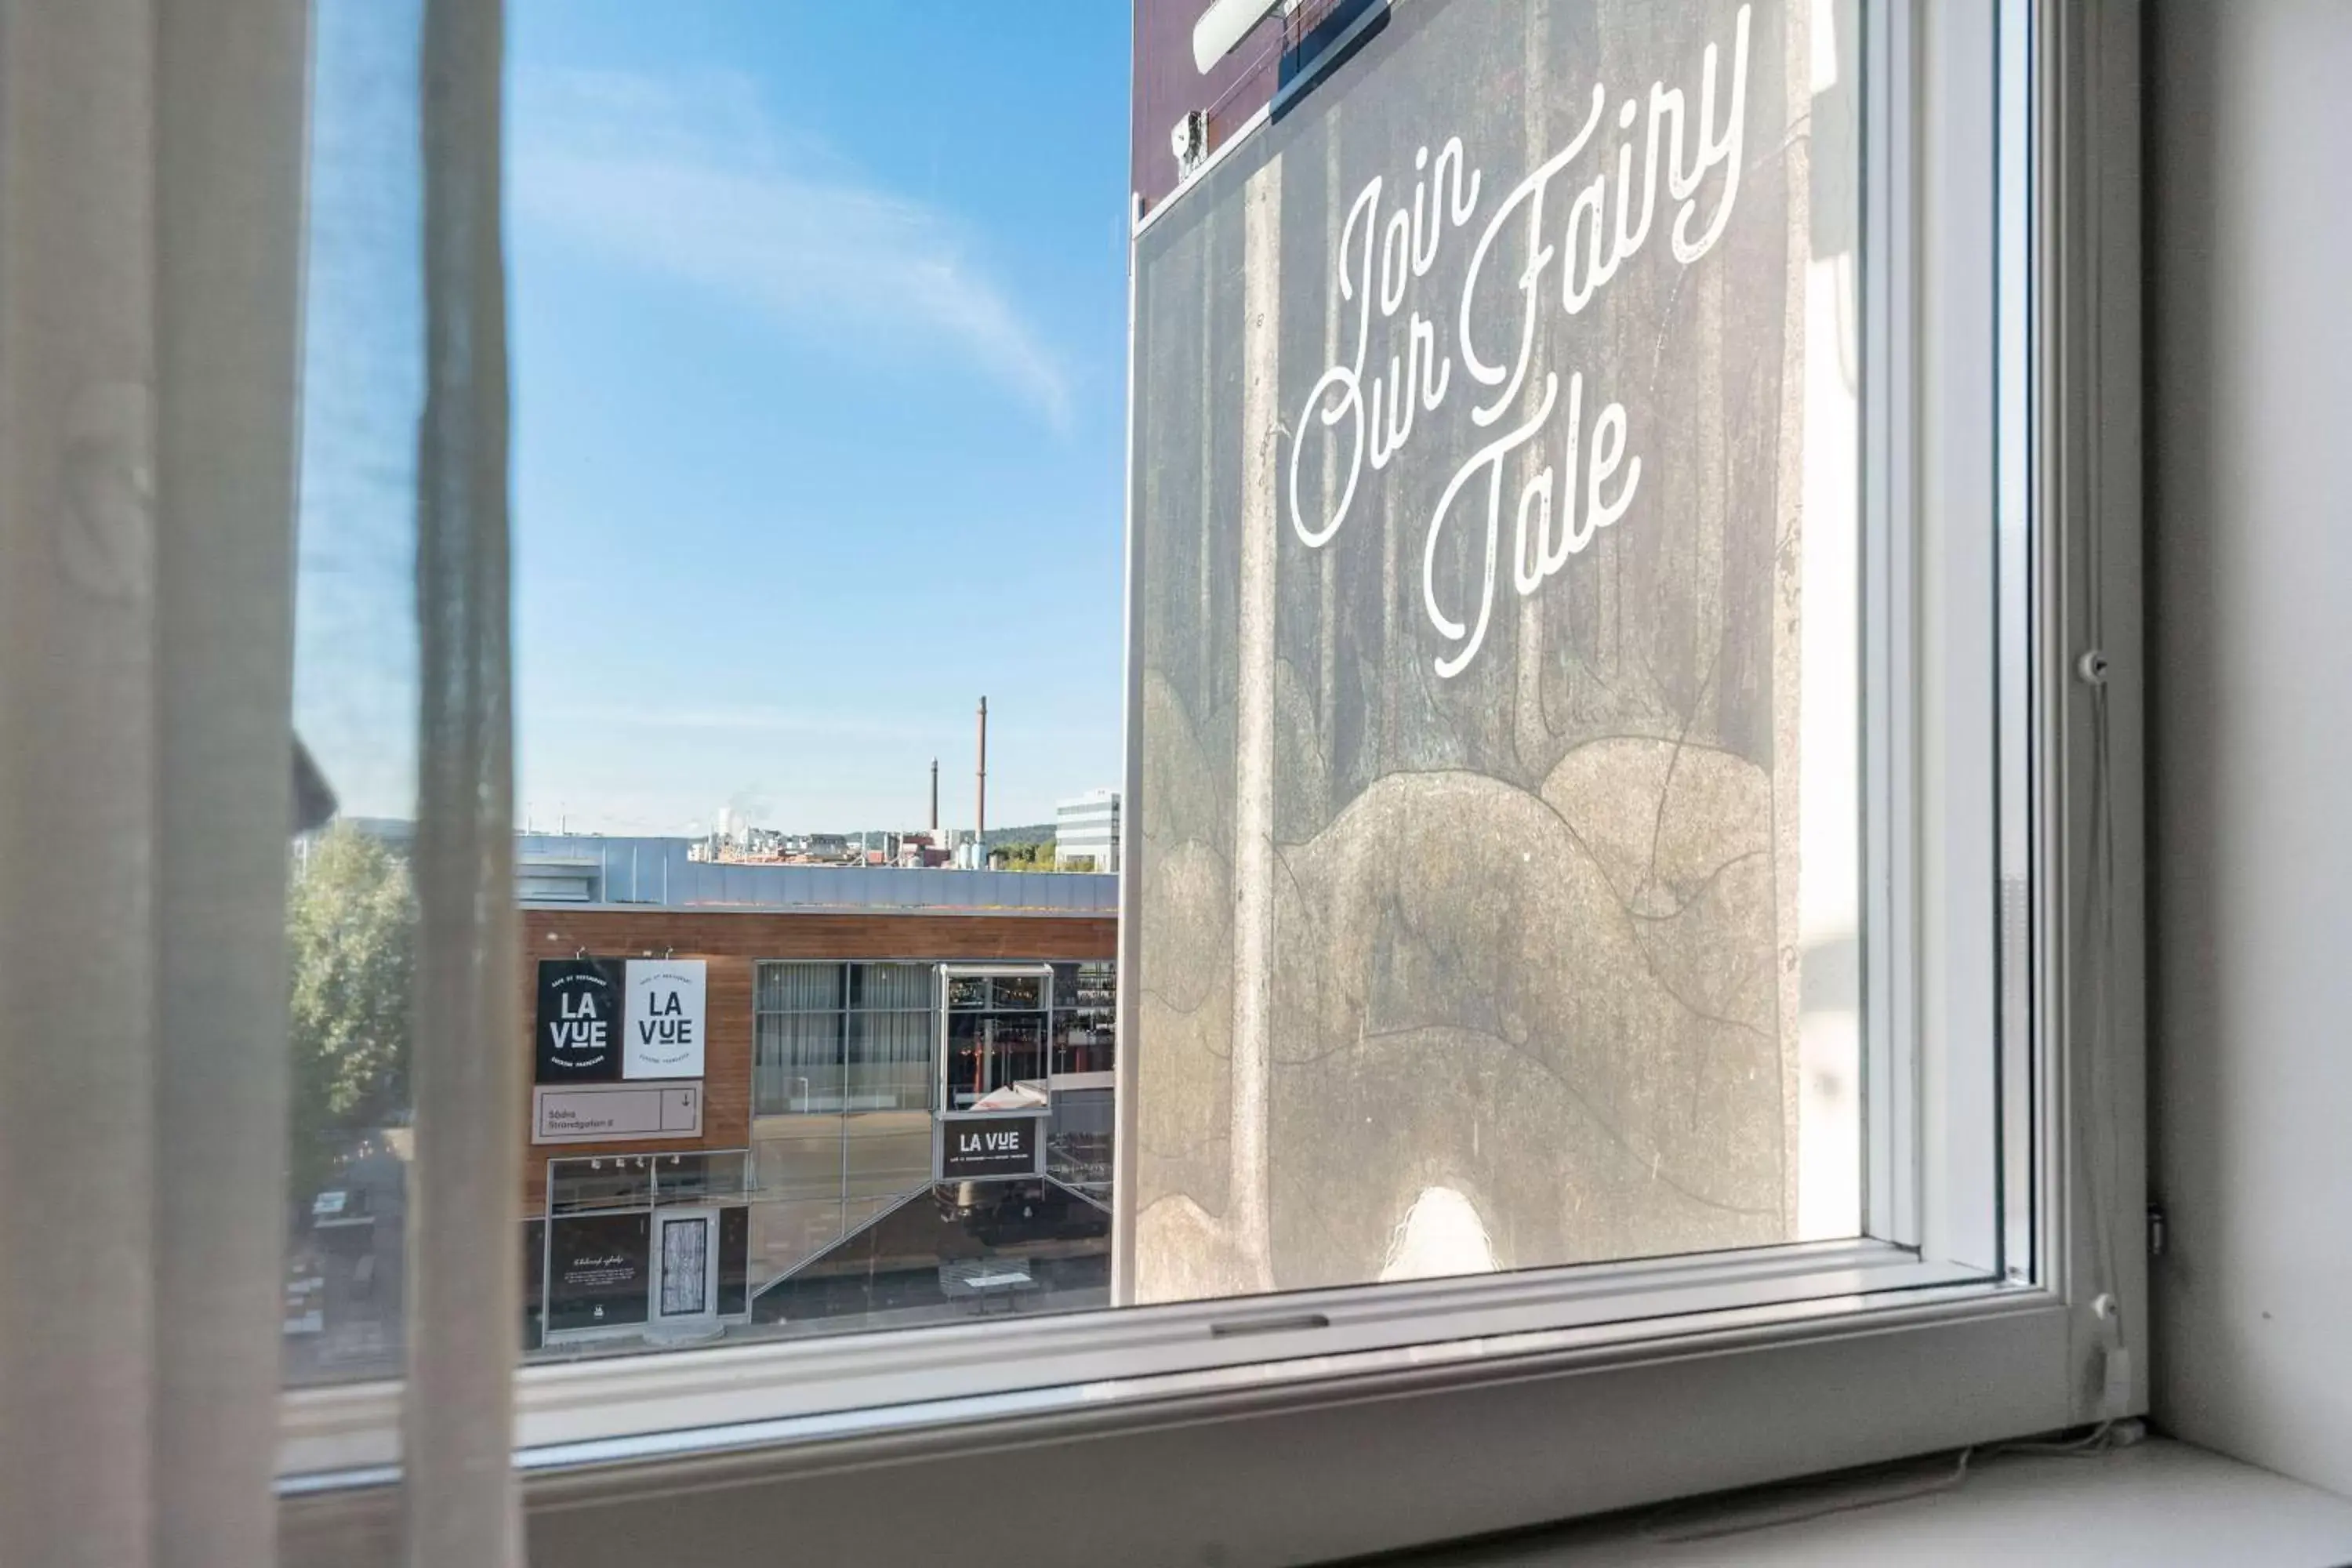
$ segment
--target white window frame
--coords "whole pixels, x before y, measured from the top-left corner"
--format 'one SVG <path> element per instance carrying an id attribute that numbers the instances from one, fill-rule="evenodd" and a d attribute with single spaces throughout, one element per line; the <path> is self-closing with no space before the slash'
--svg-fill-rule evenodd
<path id="1" fill-rule="evenodd" d="M 921 1560 L 1293 1562 L 1371 1552 L 2141 1412 L 2147 1406 L 2141 925 L 2137 858 L 2113 853 L 2140 835 L 2137 18 L 2129 0 L 1865 1 L 1873 17 L 1866 222 L 1920 240 L 1865 289 L 1864 312 L 1883 346 L 1865 414 L 1866 513 L 1887 542 L 1864 588 L 1865 622 L 1895 683 L 1866 720 L 1864 757 L 1897 809 L 1874 817 L 1869 1000 L 1867 1240 L 736 1347 L 522 1371 L 518 1438 L 535 1555 L 572 1567 L 641 1560 L 649 1542 L 681 1562 L 757 1549 L 813 1562 Z M 2021 564 L 1995 558 L 2001 505 L 2033 509 L 2030 590 L 2003 601 L 2033 634 L 2028 749 L 2004 764 L 2032 790 L 2035 882 L 2028 1037 L 1970 1108 L 1937 1078 L 1993 1037 L 1991 805 L 1952 785 L 1968 712 L 1957 670 L 1993 695 L 1992 622 L 1951 605 Z M 335 1561 L 397 1509 L 396 1384 L 290 1392 L 283 1467 L 288 1562 Z M 2009 189 L 2036 310 L 2004 315 L 1992 249 L 1953 198 L 2032 166 L 2038 179 Z M 2031 40 L 2031 95 L 1994 98 L 1993 9 Z M 1981 1122 L 2024 1108 L 2032 1133 L 1996 1163 Z M 2004 325 L 2025 354 L 2005 382 L 1980 350 Z M 975 1500 L 973 1464 L 1030 1479 Z M 1122 907 L 1122 973 L 1136 954 L 1132 907 Z M 2075 675 L 2092 651 L 2105 653 L 2104 680 Z M 1123 1033 L 1136 988 L 1119 987 Z"/>

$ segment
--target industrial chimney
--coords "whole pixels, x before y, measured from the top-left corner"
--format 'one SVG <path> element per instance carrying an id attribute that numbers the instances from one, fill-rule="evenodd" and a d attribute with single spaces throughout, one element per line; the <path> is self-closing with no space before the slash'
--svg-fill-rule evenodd
<path id="1" fill-rule="evenodd" d="M 936 843 L 939 827 L 939 763 L 936 757 L 930 763 L 930 803 L 929 827 Z"/>
<path id="2" fill-rule="evenodd" d="M 982 696 L 978 707 L 977 819 L 975 837 L 975 868 L 985 869 L 988 864 L 985 839 L 987 731 L 988 712 L 986 697 Z"/>

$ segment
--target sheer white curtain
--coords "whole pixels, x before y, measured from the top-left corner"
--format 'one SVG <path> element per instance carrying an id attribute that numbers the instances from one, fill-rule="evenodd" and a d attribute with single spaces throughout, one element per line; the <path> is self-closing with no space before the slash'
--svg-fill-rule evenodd
<path id="1" fill-rule="evenodd" d="M 515 1255 L 520 1206 L 522 1079 L 514 922 L 508 511 L 508 407 L 500 194 L 502 8 L 497 0 L 425 0 L 421 57 L 426 381 L 417 471 L 420 721 L 417 773 L 418 997 L 412 1042 L 416 1136 L 409 1213 L 408 1379 L 403 1415 L 408 1557 L 412 1568 L 520 1563 L 520 1514 L 509 1455 L 521 1291 Z"/>
<path id="2" fill-rule="evenodd" d="M 294 798 L 290 703 L 309 0 L 0 0 L 0 1563 L 253 1566 L 275 1559 L 289 1074 L 284 909 Z M 499 5 L 481 0 L 428 0 L 424 43 L 427 404 L 419 447 L 418 985 L 406 1480 L 410 1562 L 499 1565 L 520 1559 L 510 1447 L 520 1089 L 511 951 L 503 334 L 498 207 Z"/>
<path id="3" fill-rule="evenodd" d="M 305 6 L 293 0 L 12 0 L 0 9 L 0 1557 L 11 1563 L 229 1564 L 268 1562 L 271 1550 L 286 1068 L 281 911 L 290 805 L 288 657 Z"/>

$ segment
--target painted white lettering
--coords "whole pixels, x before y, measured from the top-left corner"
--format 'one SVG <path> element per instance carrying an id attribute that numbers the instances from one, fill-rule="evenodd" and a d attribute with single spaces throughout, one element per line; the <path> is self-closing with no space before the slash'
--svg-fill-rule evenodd
<path id="1" fill-rule="evenodd" d="M 1684 201 L 1674 228 L 1673 251 L 1677 260 L 1687 266 L 1706 254 L 1723 232 L 1737 197 L 1744 139 L 1745 88 L 1748 66 L 1750 7 L 1743 4 L 1737 14 L 1727 119 L 1720 134 L 1714 122 L 1717 85 L 1717 48 L 1712 42 L 1704 51 L 1700 96 L 1697 161 L 1685 178 L 1675 178 L 1674 195 Z M 1715 216 L 1697 239 L 1691 239 L 1687 232 L 1697 210 L 1694 195 L 1706 170 L 1719 163 L 1724 166 L 1724 186 Z M 1677 120 L 1674 161 L 1679 166 L 1681 149 L 1680 123 Z"/>
<path id="2" fill-rule="evenodd" d="M 1464 145 L 1458 136 L 1449 139 L 1439 153 L 1433 173 L 1432 185 L 1434 189 L 1446 186 L 1449 162 L 1451 165 L 1451 179 L 1449 216 L 1452 226 L 1458 227 L 1465 224 L 1476 206 L 1481 176 L 1477 171 L 1470 172 L 1466 193 L 1463 178 L 1465 163 Z"/>
<path id="3" fill-rule="evenodd" d="M 1558 390 L 1558 374 L 1546 374 L 1544 394 L 1534 417 L 1486 446 L 1454 475 L 1434 509 L 1423 555 L 1423 609 L 1443 637 L 1464 644 L 1453 657 L 1441 657 L 1434 665 L 1438 675 L 1448 678 L 1465 668 L 1482 646 L 1491 615 L 1496 568 L 1504 458 L 1534 437 L 1549 416 Z M 1440 545 L 1445 535 L 1445 521 L 1455 499 L 1471 479 L 1483 472 L 1487 481 L 1482 575 L 1475 626 L 1467 626 L 1446 615 L 1438 601 L 1436 578 Z"/>
<path id="4" fill-rule="evenodd" d="M 1640 458 L 1633 458 L 1614 501 L 1604 501 L 1601 492 L 1604 483 L 1614 473 L 1624 452 L 1627 417 L 1622 405 L 1612 403 L 1601 412 L 1594 426 L 1591 462 L 1588 479 L 1587 536 L 1595 529 L 1614 525 L 1630 505 L 1641 478 Z"/>
<path id="5" fill-rule="evenodd" d="M 1427 214 L 1428 182 L 1425 177 L 1415 180 L 1412 216 L 1412 273 L 1415 278 L 1425 276 L 1438 255 L 1439 226 L 1430 220 Z M 1429 157 L 1427 146 L 1423 146 L 1416 152 L 1415 169 L 1425 172 Z"/>
<path id="6" fill-rule="evenodd" d="M 1391 216 L 1382 241 L 1381 266 L 1381 312 L 1383 318 L 1392 317 L 1402 300 L 1410 272 L 1410 220 L 1407 213 L 1400 207 Z"/>
<path id="7" fill-rule="evenodd" d="M 1473 408 L 1471 417 L 1481 427 L 1493 423 L 1517 396 L 1532 350 L 1538 307 L 1537 287 L 1555 253 L 1543 237 L 1542 197 L 1551 179 L 1580 153 L 1597 127 L 1605 98 L 1604 89 L 1595 85 L 1591 112 L 1571 143 L 1539 165 L 1506 196 L 1474 248 L 1464 282 L 1456 339 L 1465 363 L 1474 379 L 1486 385 L 1504 384 L 1493 402 Z M 1472 341 L 1471 323 L 1486 256 L 1507 223 L 1523 209 L 1526 213 L 1526 259 L 1516 286 L 1523 298 L 1518 349 L 1508 367 L 1482 360 Z"/>
<path id="8" fill-rule="evenodd" d="M 1622 258 L 1614 249 L 1604 250 L 1606 176 L 1598 175 L 1579 192 L 1570 207 L 1562 263 L 1562 305 L 1570 315 L 1580 313 L 1597 290 L 1613 277 Z M 1580 250 L 1583 263 L 1581 284 L 1579 280 Z"/>
<path id="9" fill-rule="evenodd" d="M 1354 312 L 1351 353 L 1321 372 L 1291 430 L 1287 497 L 1294 532 L 1307 548 L 1322 548 L 1339 533 L 1359 494 L 1363 469 L 1386 470 L 1443 407 L 1456 352 L 1475 384 L 1470 423 L 1483 430 L 1521 412 L 1531 380 L 1541 380 L 1540 405 L 1531 416 L 1480 447 L 1452 476 L 1428 521 L 1423 572 L 1423 612 L 1450 647 L 1433 664 L 1441 679 L 1459 674 L 1484 646 L 1500 566 L 1503 490 L 1509 455 L 1535 444 L 1557 407 L 1560 372 L 1537 364 L 1547 269 L 1559 262 L 1559 307 L 1570 318 L 1582 314 L 1643 249 L 1657 223 L 1661 179 L 1676 211 L 1670 227 L 1673 257 L 1685 267 L 1703 258 L 1723 236 L 1738 199 L 1744 142 L 1751 7 L 1742 4 L 1735 15 L 1727 84 L 1717 43 L 1706 45 L 1697 71 L 1696 114 L 1681 89 L 1658 81 L 1616 100 L 1598 82 L 1575 135 L 1520 179 L 1485 216 L 1462 272 L 1450 348 L 1439 336 L 1447 314 L 1404 308 L 1411 282 L 1431 273 L 1450 233 L 1479 216 L 1483 172 L 1470 168 L 1461 138 L 1415 148 L 1411 196 L 1384 211 L 1382 175 L 1360 189 L 1342 225 L 1332 271 L 1339 300 Z M 1630 452 L 1629 417 L 1622 403 L 1603 400 L 1587 432 L 1583 373 L 1570 375 L 1560 459 L 1541 465 L 1520 484 L 1510 545 L 1512 586 L 1527 597 L 1628 512 L 1639 491 L 1643 460 Z M 1486 500 L 1482 552 L 1475 517 L 1464 523 L 1475 542 L 1448 559 L 1469 562 L 1475 599 L 1454 616 L 1441 602 L 1441 562 L 1456 504 L 1482 479 Z M 1618 144 L 1583 170 L 1564 214 L 1548 226 L 1546 202 L 1552 185 L 1593 147 L 1604 118 L 1613 118 Z M 1517 343 L 1489 359 L 1475 339 L 1509 320 L 1508 293 L 1517 293 Z M 1299 474 L 1312 466 L 1332 474 L 1318 516 L 1306 513 Z M 1384 369 L 1366 379 L 1375 302 L 1389 340 Z M 1718 188 L 1702 226 L 1703 190 L 1719 168 Z"/>

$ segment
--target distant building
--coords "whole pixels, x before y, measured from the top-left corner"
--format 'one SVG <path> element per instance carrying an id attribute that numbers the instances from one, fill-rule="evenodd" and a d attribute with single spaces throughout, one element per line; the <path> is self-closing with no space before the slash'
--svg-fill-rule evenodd
<path id="1" fill-rule="evenodd" d="M 1115 790 L 1102 789 L 1057 803 L 1055 830 L 1055 855 L 1058 865 L 1073 868 L 1079 861 L 1097 872 L 1116 873 L 1119 868 L 1120 819 L 1120 795 Z"/>
<path id="2" fill-rule="evenodd" d="M 917 830 L 892 836 L 895 845 L 895 865 L 908 868 L 942 868 L 950 865 L 950 852 L 940 844 L 938 834 L 926 830 Z"/>

